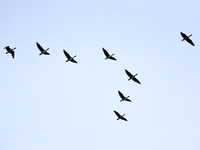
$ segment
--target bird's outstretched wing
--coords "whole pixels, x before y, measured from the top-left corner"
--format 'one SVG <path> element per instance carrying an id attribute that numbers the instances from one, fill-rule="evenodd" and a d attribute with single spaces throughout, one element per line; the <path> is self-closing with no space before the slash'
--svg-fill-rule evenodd
<path id="1" fill-rule="evenodd" d="M 187 38 L 186 41 L 192 45 L 195 46 L 191 39 Z"/>
<path id="2" fill-rule="evenodd" d="M 103 48 L 102 49 L 106 57 L 109 57 L 110 56 L 108 52 Z"/>
<path id="3" fill-rule="evenodd" d="M 130 73 L 130 72 L 125 69 L 126 74 L 130 77 L 134 76 Z"/>
<path id="4" fill-rule="evenodd" d="M 117 60 L 113 57 L 110 57 L 110 59 L 115 60 Z"/>
<path id="5" fill-rule="evenodd" d="M 141 84 L 137 78 L 133 78 L 133 80 L 139 84 Z"/>
<path id="6" fill-rule="evenodd" d="M 64 53 L 67 58 L 70 59 L 71 57 L 64 49 L 63 51 Z"/>
<path id="7" fill-rule="evenodd" d="M 73 59 L 72 58 L 71 62 L 76 63 L 78 63 Z"/>
<path id="8" fill-rule="evenodd" d="M 118 90 L 119 95 L 122 99 L 125 98 L 123 94 L 119 91 Z"/>
<path id="9" fill-rule="evenodd" d="M 118 117 L 122 117 L 121 116 L 118 112 L 114 110 L 114 112 Z"/>
<path id="10" fill-rule="evenodd" d="M 9 46 L 7 46 L 3 49 L 7 49 L 5 50 L 10 51 L 11 50 Z"/>
<path id="11" fill-rule="evenodd" d="M 14 60 L 14 51 L 12 51 L 10 52 Z"/>
<path id="12" fill-rule="evenodd" d="M 125 121 L 129 121 L 127 119 L 122 116 L 121 119 Z"/>
<path id="13" fill-rule="evenodd" d="M 131 102 L 131 100 L 129 99 L 125 99 L 125 101 L 127 101 Z"/>
<path id="14" fill-rule="evenodd" d="M 184 39 L 187 38 L 187 35 L 181 32 L 180 33 L 181 35 Z"/>
<path id="15" fill-rule="evenodd" d="M 36 44 L 38 48 L 42 53 L 44 50 L 41 45 L 37 42 L 36 43 Z M 47 53 L 47 52 L 46 51 L 46 53 Z M 45 54 L 45 53 L 44 52 L 44 54 Z"/>

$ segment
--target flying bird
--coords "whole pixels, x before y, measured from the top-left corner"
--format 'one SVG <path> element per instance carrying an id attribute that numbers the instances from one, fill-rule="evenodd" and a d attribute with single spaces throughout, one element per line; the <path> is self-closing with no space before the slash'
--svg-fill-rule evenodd
<path id="1" fill-rule="evenodd" d="M 183 38 L 182 41 L 186 40 L 187 42 L 194 46 L 195 46 L 191 39 L 189 37 L 193 35 L 191 34 L 188 36 L 185 34 L 181 32 L 180 33 Z"/>
<path id="2" fill-rule="evenodd" d="M 121 98 L 120 102 L 125 101 L 129 101 L 130 102 L 132 101 L 128 99 L 130 96 L 125 97 L 120 91 L 118 91 L 119 95 L 122 99 Z"/>
<path id="3" fill-rule="evenodd" d="M 125 69 L 126 74 L 130 77 L 129 78 L 128 80 L 132 80 L 131 79 L 139 84 L 141 84 L 137 78 L 134 76 L 139 75 L 137 73 L 134 75 L 133 75 L 128 71 Z"/>
<path id="4" fill-rule="evenodd" d="M 7 50 L 6 54 L 10 53 L 12 56 L 14 60 L 14 51 L 12 50 L 16 49 L 16 47 L 12 49 L 8 46 L 5 46 L 7 47 L 3 48 Z"/>
<path id="5" fill-rule="evenodd" d="M 41 52 L 39 55 L 45 54 L 46 55 L 51 55 L 47 52 L 49 49 L 48 47 L 45 51 L 43 48 L 37 41 L 36 44 L 38 48 Z"/>
<path id="6" fill-rule="evenodd" d="M 105 60 L 108 59 L 117 60 L 113 57 L 111 57 L 115 54 L 110 55 L 103 47 L 102 49 L 106 57 Z"/>
<path id="7" fill-rule="evenodd" d="M 114 109 L 114 112 L 117 116 L 118 117 L 117 120 L 121 119 L 125 121 L 129 121 L 127 119 L 123 117 L 125 114 L 121 115 L 116 111 Z"/>
<path id="8" fill-rule="evenodd" d="M 73 57 L 71 57 L 64 49 L 63 51 L 65 55 L 65 56 L 69 59 L 65 61 L 67 62 L 70 61 L 74 63 L 78 63 L 73 59 L 77 56 L 76 55 Z"/>

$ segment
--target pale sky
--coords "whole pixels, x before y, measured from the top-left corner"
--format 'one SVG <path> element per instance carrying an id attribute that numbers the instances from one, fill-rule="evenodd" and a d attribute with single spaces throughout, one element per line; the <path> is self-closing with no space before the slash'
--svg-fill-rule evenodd
<path id="1" fill-rule="evenodd" d="M 200 68 L 200 32 L 199 28 L 200 0 L 170 0 L 164 1 L 150 0 L 126 0 L 122 1 L 116 0 L 103 1 L 81 0 L 41 0 L 1 1 L 0 10 L 0 48 L 0 66 L 1 70 L 0 83 L 0 150 L 7 150 L 137 150 L 200 150 L 200 143 Z M 141 85 L 127 79 L 125 68 L 133 74 L 138 73 L 137 77 Z M 72 56 L 77 55 L 76 60 L 78 64 L 67 62 L 62 50 L 64 49 Z M 114 53 L 117 61 L 106 60 L 101 47 L 106 49 L 110 54 Z M 194 47 L 182 39 L 180 32 L 190 35 L 195 45 Z M 49 48 L 50 55 L 39 55 L 40 52 L 36 46 L 37 41 L 44 49 Z M 131 102 L 120 102 L 118 89 L 126 96 L 130 95 Z M 10 54 L 6 54 L 5 46 L 16 47 L 14 60 Z M 128 121 L 118 120 L 113 110 L 125 115 Z"/>

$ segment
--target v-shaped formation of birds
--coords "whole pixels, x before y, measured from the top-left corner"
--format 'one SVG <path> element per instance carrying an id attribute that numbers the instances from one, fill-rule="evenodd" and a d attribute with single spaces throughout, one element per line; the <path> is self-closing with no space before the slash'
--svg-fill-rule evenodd
<path id="1" fill-rule="evenodd" d="M 141 84 L 139 80 L 136 77 L 137 73 L 134 75 L 132 75 L 129 71 L 125 69 L 126 74 L 130 77 L 129 78 L 128 80 L 132 80 L 131 79 L 136 82 L 136 83 Z M 42 55 L 42 54 L 46 55 L 50 55 L 50 53 L 46 52 L 50 49 L 48 48 L 45 50 L 37 41 L 36 44 L 41 53 L 38 55 Z M 182 41 L 186 40 L 189 43 L 193 46 L 195 46 L 194 44 L 190 38 L 191 35 L 192 37 L 192 34 L 191 34 L 188 36 L 185 34 L 181 32 L 180 33 L 183 38 Z M 66 62 L 70 61 L 74 63 L 78 63 L 77 62 L 74 58 L 76 57 L 76 55 L 72 57 L 64 50 L 63 51 L 64 54 L 67 58 Z M 14 58 L 15 54 L 14 49 L 16 49 L 16 47 L 12 49 L 9 46 L 5 46 L 7 47 L 3 48 L 7 50 L 6 54 L 10 53 L 12 56 L 14 60 Z M 117 59 L 112 56 L 115 54 L 110 55 L 103 47 L 102 49 L 106 57 L 105 60 L 109 59 L 117 61 L 115 60 Z M 125 97 L 119 90 L 118 93 L 121 98 L 120 102 L 124 101 L 131 102 L 131 100 L 127 98 L 131 97 L 129 96 Z M 114 110 L 114 112 L 118 118 L 116 119 L 118 120 L 120 119 L 126 121 L 128 120 L 123 116 L 126 114 L 121 115 L 121 114 Z"/>

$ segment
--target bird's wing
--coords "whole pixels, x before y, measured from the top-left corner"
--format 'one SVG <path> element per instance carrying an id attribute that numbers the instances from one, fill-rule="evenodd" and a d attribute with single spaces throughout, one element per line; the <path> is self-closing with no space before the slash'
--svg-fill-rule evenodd
<path id="1" fill-rule="evenodd" d="M 126 74 L 130 77 L 134 76 L 130 73 L 130 72 L 125 69 Z"/>
<path id="2" fill-rule="evenodd" d="M 49 55 L 51 54 L 47 52 L 46 52 L 42 54 Z"/>
<path id="3" fill-rule="evenodd" d="M 8 46 L 7 46 L 3 49 L 7 49 L 5 50 L 10 51 L 10 47 Z"/>
<path id="4" fill-rule="evenodd" d="M 10 52 L 14 60 L 14 51 L 12 51 Z"/>
<path id="5" fill-rule="evenodd" d="M 36 43 L 36 44 L 38 48 L 42 53 L 44 50 L 41 45 L 37 42 Z"/>
<path id="6" fill-rule="evenodd" d="M 139 84 L 141 84 L 137 78 L 133 78 L 133 80 Z"/>
<path id="7" fill-rule="evenodd" d="M 191 39 L 187 38 L 186 41 L 192 45 L 195 46 Z"/>
<path id="8" fill-rule="evenodd" d="M 63 51 L 64 53 L 67 58 L 70 59 L 71 57 L 64 49 Z"/>
<path id="9" fill-rule="evenodd" d="M 106 57 L 110 56 L 108 52 L 103 48 L 102 49 L 103 51 L 106 56 Z"/>
<path id="10" fill-rule="evenodd" d="M 127 101 L 131 102 L 131 100 L 129 99 L 125 99 L 125 101 Z"/>
<path id="11" fill-rule="evenodd" d="M 184 39 L 187 38 L 187 35 L 181 32 L 180 35 L 181 33 L 181 35 Z"/>
<path id="12" fill-rule="evenodd" d="M 115 60 L 117 60 L 113 57 L 110 57 L 110 59 Z"/>
<path id="13" fill-rule="evenodd" d="M 76 63 L 78 63 L 73 59 L 72 58 L 71 62 Z"/>
<path id="14" fill-rule="evenodd" d="M 121 117 L 122 120 L 127 121 L 127 119 L 123 117 Z"/>
<path id="15" fill-rule="evenodd" d="M 114 110 L 114 112 L 118 117 L 122 117 L 121 116 L 118 112 Z"/>
<path id="16" fill-rule="evenodd" d="M 124 98 L 124 96 L 119 90 L 118 92 L 119 94 L 122 99 Z"/>

